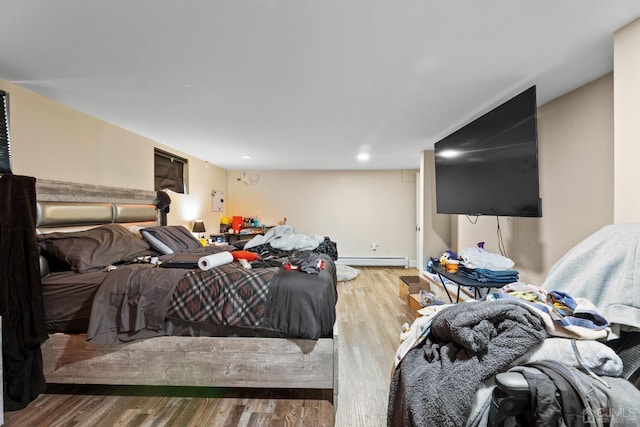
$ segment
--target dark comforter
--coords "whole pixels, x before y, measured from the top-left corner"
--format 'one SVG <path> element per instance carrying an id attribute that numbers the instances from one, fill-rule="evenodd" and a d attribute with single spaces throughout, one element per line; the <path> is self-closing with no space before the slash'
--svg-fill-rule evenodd
<path id="1" fill-rule="evenodd" d="M 326 255 L 320 255 L 325 262 L 326 268 L 316 275 L 276 268 L 243 269 L 237 262 L 207 271 L 157 268 L 147 265 L 126 265 L 110 272 L 100 286 L 94 298 L 87 336 L 88 341 L 105 344 L 171 334 L 209 335 L 228 334 L 230 330 L 239 335 L 255 335 L 313 339 L 330 336 L 335 320 L 335 306 L 337 299 L 335 263 Z"/>
<path id="2" fill-rule="evenodd" d="M 409 351 L 395 372 L 391 381 L 388 412 L 388 426 L 459 426 L 464 425 L 471 408 L 474 395 L 481 382 L 503 370 L 513 361 L 541 342 L 546 336 L 543 323 L 537 315 L 522 305 L 509 301 L 461 303 L 443 310 L 434 316 L 430 332 L 423 344 Z"/>

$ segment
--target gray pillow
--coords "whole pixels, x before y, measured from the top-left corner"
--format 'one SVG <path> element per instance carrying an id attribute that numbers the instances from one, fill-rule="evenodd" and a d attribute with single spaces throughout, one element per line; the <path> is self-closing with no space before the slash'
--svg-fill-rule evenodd
<path id="1" fill-rule="evenodd" d="M 138 237 L 121 225 L 115 224 L 110 224 L 83 231 L 75 232 L 57 232 L 38 235 L 39 244 L 42 249 L 57 259 L 70 265 L 71 269 L 82 273 L 101 269 L 116 263 L 133 259 L 138 255 L 147 254 L 150 250 L 150 246 L 146 241 Z"/>
<path id="2" fill-rule="evenodd" d="M 173 226 L 163 226 L 149 227 L 145 228 L 140 231 L 141 235 L 148 241 L 152 248 L 163 254 L 167 254 L 178 253 L 195 249 L 202 248 L 201 244 L 186 227 L 179 225 Z"/>

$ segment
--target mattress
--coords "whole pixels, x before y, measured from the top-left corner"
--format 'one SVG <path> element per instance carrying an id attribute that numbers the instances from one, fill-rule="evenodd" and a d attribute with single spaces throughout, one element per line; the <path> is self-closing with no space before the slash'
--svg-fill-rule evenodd
<path id="1" fill-rule="evenodd" d="M 48 332 L 53 333 L 57 332 L 70 333 L 85 333 L 88 326 L 93 298 L 101 284 L 109 274 L 104 271 L 100 271 L 81 274 L 71 271 L 62 271 L 47 274 L 42 280 L 42 287 L 46 325 Z"/>
<path id="2" fill-rule="evenodd" d="M 335 306 L 337 302 L 336 269 L 332 258 L 324 253 L 317 256 L 324 261 L 325 268 L 316 274 L 273 267 L 246 269 L 235 263 L 205 271 L 198 269 L 160 269 L 147 264 L 123 265 L 112 271 L 80 273 L 70 271 L 51 273 L 43 278 L 43 294 L 48 331 L 71 333 L 86 332 L 90 341 L 107 344 L 164 335 L 285 337 L 311 339 L 331 336 L 336 317 Z"/>

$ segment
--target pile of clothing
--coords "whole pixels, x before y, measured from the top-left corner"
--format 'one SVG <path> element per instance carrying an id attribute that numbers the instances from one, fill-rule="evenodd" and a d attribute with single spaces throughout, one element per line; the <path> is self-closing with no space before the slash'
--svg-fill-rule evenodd
<path id="1" fill-rule="evenodd" d="M 459 274 L 461 275 L 483 283 L 491 282 L 496 283 L 510 283 L 517 282 L 519 277 L 518 271 L 514 270 L 494 270 L 481 268 L 471 269 L 463 266 L 459 268 Z"/>
<path id="2" fill-rule="evenodd" d="M 510 283 L 517 282 L 519 278 L 519 272 L 513 269 L 514 263 L 511 259 L 495 253 L 490 252 L 481 247 L 471 247 L 463 250 L 460 254 L 462 261 L 458 274 L 483 283 L 491 282 L 498 283 Z"/>

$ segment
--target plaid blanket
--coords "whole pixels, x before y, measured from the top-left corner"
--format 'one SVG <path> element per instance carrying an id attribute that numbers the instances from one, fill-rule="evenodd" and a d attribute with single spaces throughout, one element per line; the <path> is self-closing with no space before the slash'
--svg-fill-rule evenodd
<path id="1" fill-rule="evenodd" d="M 111 344 L 171 334 L 166 322 L 167 318 L 215 326 L 265 331 L 270 336 L 283 336 L 308 339 L 330 336 L 335 322 L 335 306 L 337 298 L 335 265 L 328 255 L 320 254 L 326 263 L 326 268 L 317 274 L 307 274 L 275 267 L 245 269 L 235 262 L 206 271 L 175 268 L 157 268 L 147 264 L 132 264 L 110 271 L 99 287 L 93 301 L 87 333 L 87 340 L 98 344 Z"/>
<path id="2" fill-rule="evenodd" d="M 184 320 L 202 322 L 208 322 L 219 325 L 248 327 L 261 325 L 265 314 L 265 305 L 267 301 L 269 290 L 269 283 L 277 272 L 279 268 L 246 269 L 236 263 L 231 263 L 208 271 L 194 270 L 181 279 L 178 284 L 171 300 L 167 316 Z"/>

